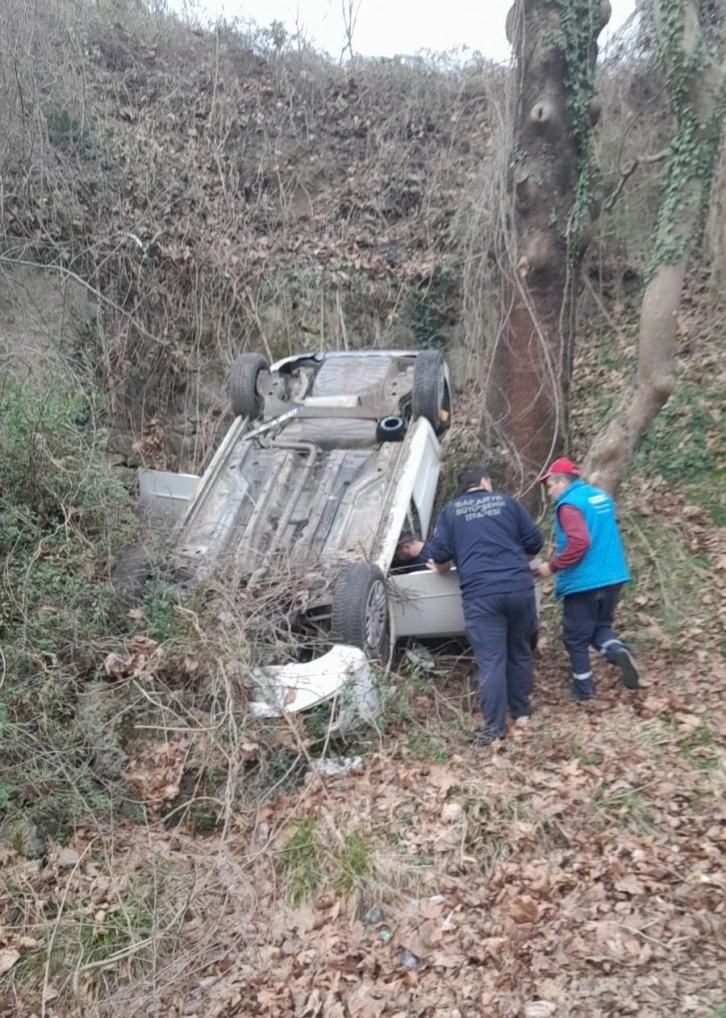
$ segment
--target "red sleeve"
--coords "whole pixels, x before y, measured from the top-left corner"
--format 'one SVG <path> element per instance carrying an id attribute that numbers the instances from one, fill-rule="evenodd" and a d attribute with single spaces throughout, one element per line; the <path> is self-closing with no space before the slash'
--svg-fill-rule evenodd
<path id="1" fill-rule="evenodd" d="M 562 552 L 551 559 L 549 563 L 551 570 L 555 572 L 565 569 L 574 565 L 582 559 L 590 546 L 590 537 L 584 517 L 580 510 L 570 505 L 563 505 L 558 510 L 558 521 L 566 536 L 566 545 Z"/>

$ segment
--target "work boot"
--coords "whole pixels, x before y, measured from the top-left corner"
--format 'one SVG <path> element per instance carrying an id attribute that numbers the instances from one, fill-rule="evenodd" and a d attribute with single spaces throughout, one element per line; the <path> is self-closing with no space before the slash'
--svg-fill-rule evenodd
<path id="1" fill-rule="evenodd" d="M 529 706 L 522 709 L 516 713 L 512 713 L 512 719 L 515 723 L 523 719 L 527 719 L 532 716 L 533 710 L 531 706 Z"/>
<path id="2" fill-rule="evenodd" d="M 484 725 L 473 733 L 471 740 L 473 748 L 486 748 L 493 744 L 496 740 L 503 740 L 504 737 L 496 732 L 494 728 L 488 725 Z"/>
<path id="3" fill-rule="evenodd" d="M 620 669 L 622 682 L 627 689 L 634 690 L 639 687 L 639 671 L 635 660 L 628 648 L 623 645 L 615 650 L 612 655 L 613 663 Z"/>
<path id="4" fill-rule="evenodd" d="M 593 699 L 596 694 L 596 687 L 593 678 L 583 680 L 573 679 L 571 687 L 566 692 L 566 699 L 571 702 L 585 702 Z"/>

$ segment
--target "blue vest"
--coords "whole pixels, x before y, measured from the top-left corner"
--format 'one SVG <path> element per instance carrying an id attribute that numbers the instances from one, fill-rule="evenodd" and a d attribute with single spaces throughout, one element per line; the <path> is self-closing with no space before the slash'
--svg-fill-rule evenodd
<path id="1" fill-rule="evenodd" d="M 581 560 L 573 566 L 555 573 L 555 594 L 557 598 L 630 581 L 630 575 L 616 519 L 614 502 L 607 493 L 578 479 L 572 482 L 555 502 L 554 526 L 556 553 L 562 552 L 566 545 L 566 537 L 558 521 L 557 510 L 564 505 L 570 505 L 582 512 L 590 537 L 590 546 Z"/>

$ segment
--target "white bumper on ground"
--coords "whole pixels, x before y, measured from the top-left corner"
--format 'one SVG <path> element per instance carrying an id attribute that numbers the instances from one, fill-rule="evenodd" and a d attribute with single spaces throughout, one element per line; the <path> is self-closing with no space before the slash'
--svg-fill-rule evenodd
<path id="1" fill-rule="evenodd" d="M 321 657 L 309 662 L 259 668 L 252 674 L 257 687 L 256 698 L 250 705 L 255 716 L 270 718 L 280 717 L 287 713 L 297 713 L 309 710 L 326 701 L 332 701 L 331 731 L 342 733 L 357 725 L 369 723 L 378 715 L 379 703 L 371 667 L 363 651 L 355 647 L 335 644 L 330 651 Z"/>

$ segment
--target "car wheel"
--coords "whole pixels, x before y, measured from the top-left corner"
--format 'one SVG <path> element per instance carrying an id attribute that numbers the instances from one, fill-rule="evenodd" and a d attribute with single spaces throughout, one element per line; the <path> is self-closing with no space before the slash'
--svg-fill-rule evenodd
<path id="1" fill-rule="evenodd" d="M 364 563 L 355 563 L 345 567 L 337 582 L 333 597 L 331 623 L 331 634 L 333 641 L 358 647 L 372 660 L 387 660 L 389 651 L 389 623 L 388 600 L 384 575 L 378 567 Z"/>
<path id="2" fill-rule="evenodd" d="M 269 363 L 265 357 L 258 353 L 243 353 L 236 358 L 231 367 L 228 378 L 228 391 L 233 412 L 236 417 L 246 417 L 254 421 L 263 415 L 264 407 L 264 400 L 258 392 L 258 380 L 261 373 L 269 370 Z"/>
<path id="3" fill-rule="evenodd" d="M 440 434 L 448 428 L 450 422 L 451 406 L 451 397 L 444 359 L 440 350 L 425 350 L 418 354 L 415 362 L 412 395 L 412 413 L 414 418 L 425 417 L 433 427 L 436 433 Z"/>

